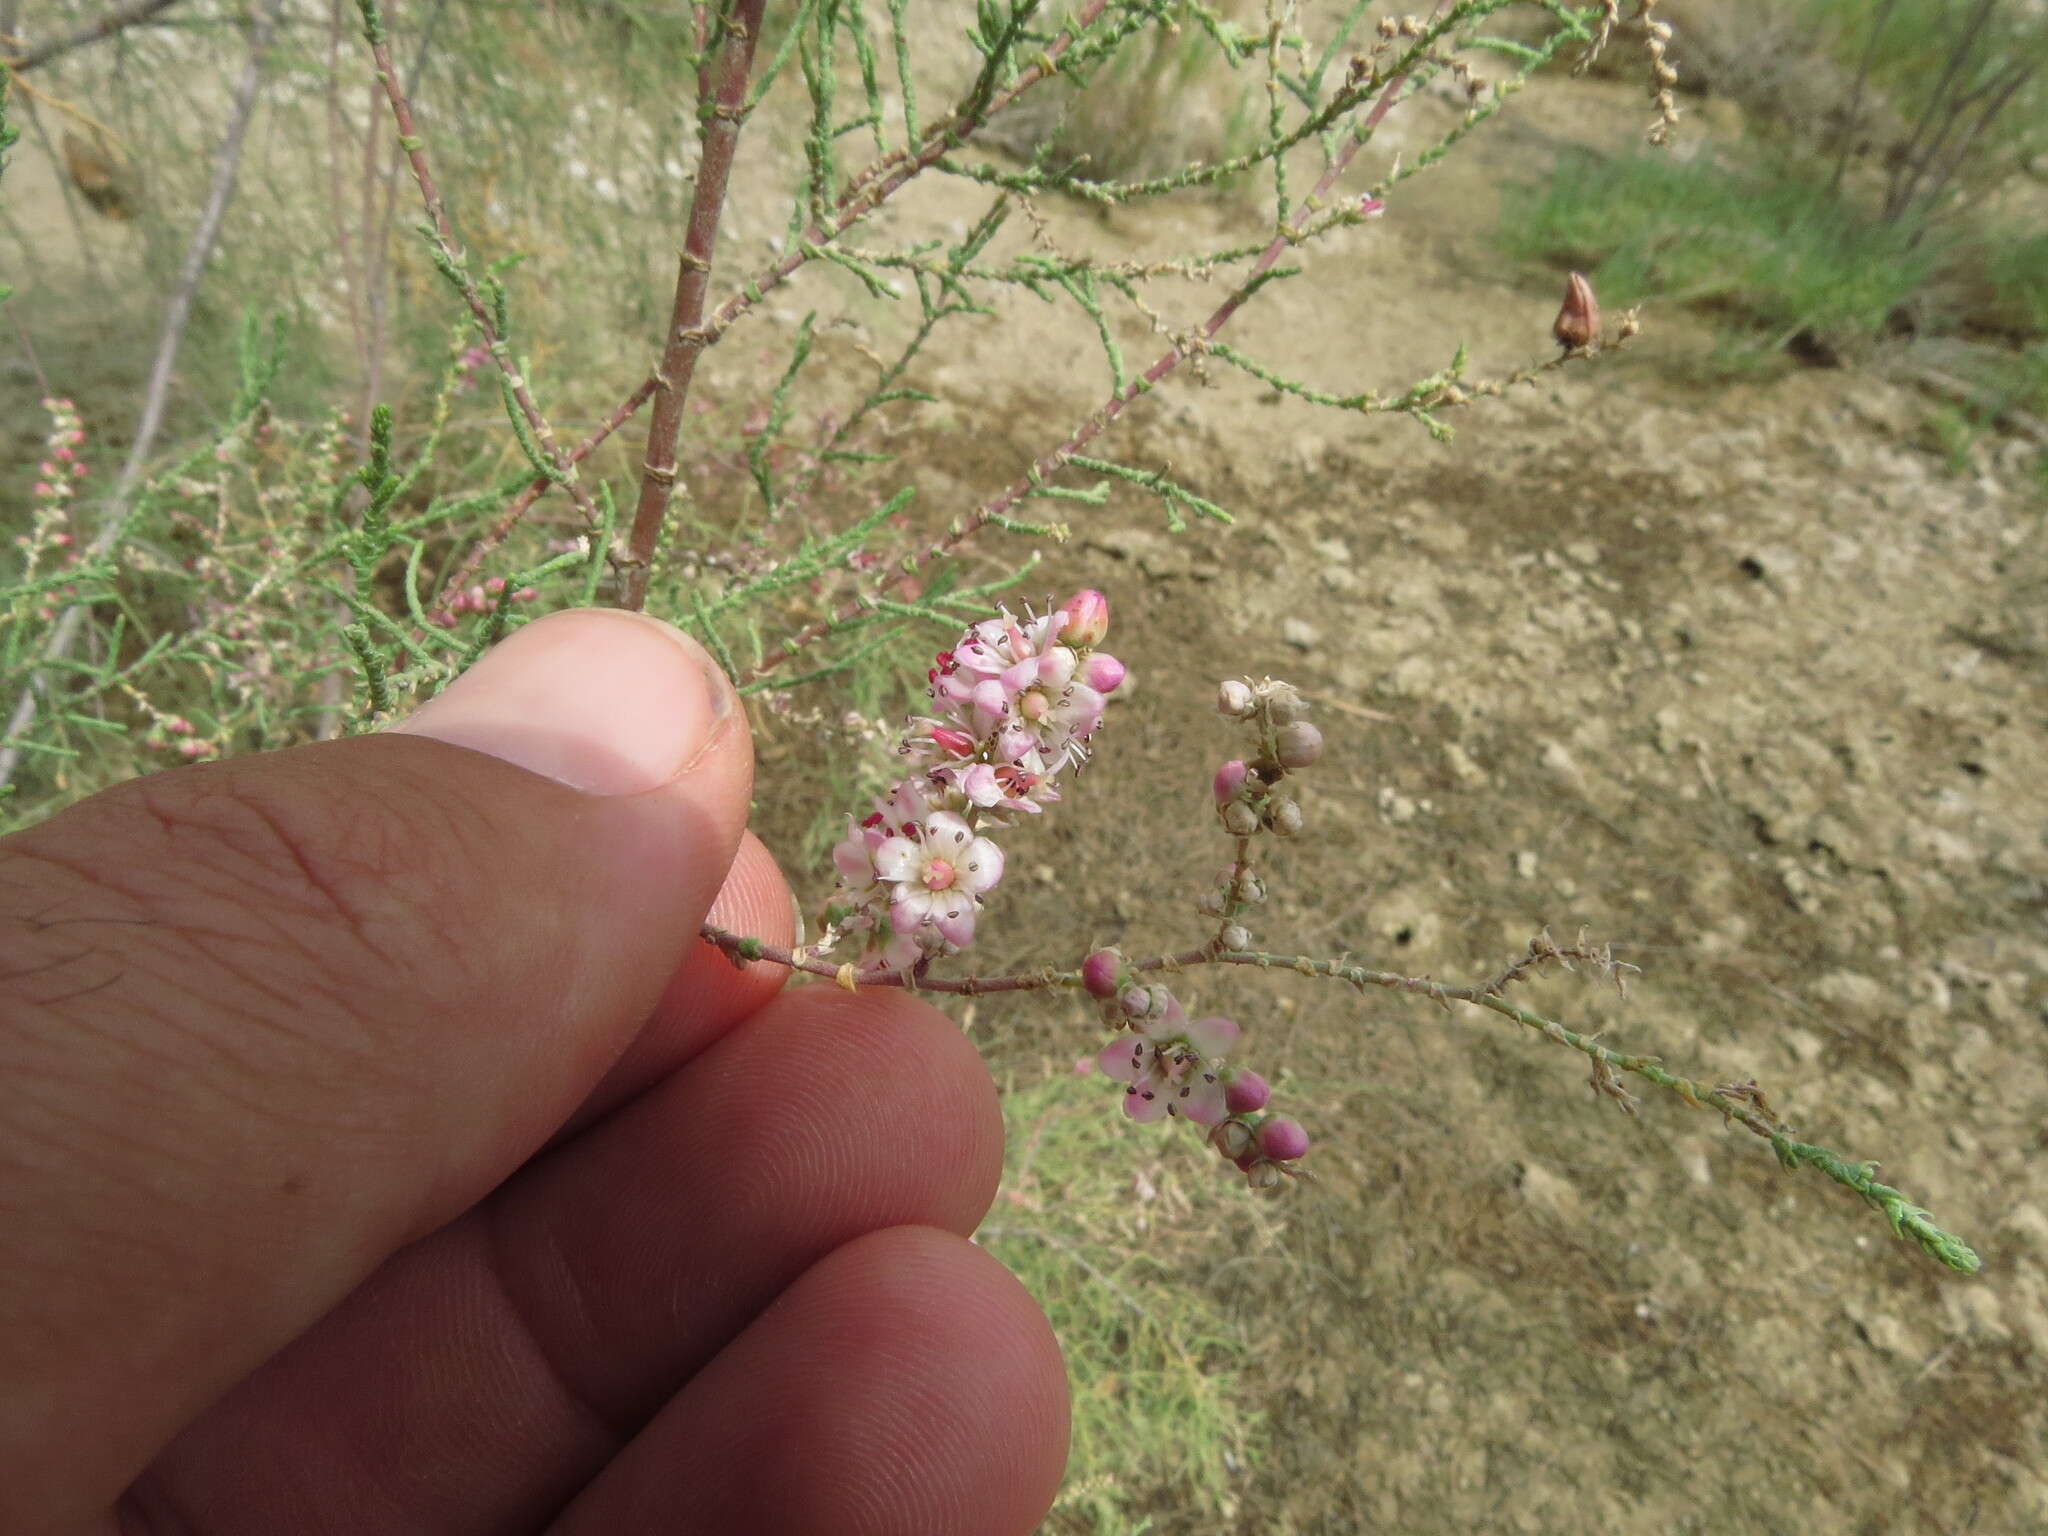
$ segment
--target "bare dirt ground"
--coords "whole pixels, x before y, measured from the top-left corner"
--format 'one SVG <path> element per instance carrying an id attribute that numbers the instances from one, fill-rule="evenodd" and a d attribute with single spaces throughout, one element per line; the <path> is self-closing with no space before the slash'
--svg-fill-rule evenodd
<path id="1" fill-rule="evenodd" d="M 1116 602 L 1116 647 L 1138 674 L 1080 794 L 1025 836 L 989 928 L 1020 962 L 1114 941 L 1144 953 L 1194 941 L 1191 901 L 1223 854 L 1206 802 L 1207 767 L 1231 749 L 1209 703 L 1220 676 L 1278 674 L 1320 698 L 1332 753 L 1308 778 L 1309 831 L 1277 856 L 1261 944 L 1464 981 L 1495 972 L 1538 930 L 1589 933 L 1642 970 L 1626 1002 L 1584 977 L 1533 984 L 1532 1005 L 1715 1082 L 1756 1076 L 1801 1135 L 1864 1157 L 1981 1251 L 1981 1277 L 1945 1274 L 1817 1174 L 1786 1175 L 1756 1138 L 1652 1090 L 1633 1121 L 1589 1096 L 1579 1060 L 1499 1020 L 1287 978 L 1193 977 L 1189 995 L 1246 1021 L 1249 1053 L 1318 1132 L 1320 1185 L 1225 1230 L 1157 1239 L 1251 1326 L 1275 1441 L 1229 1519 L 1157 1489 L 1152 1531 L 1999 1532 L 2048 1528 L 2043 1358 L 2048 1349 L 2048 845 L 2043 516 L 2019 460 L 1995 451 L 1961 474 L 1918 445 L 1925 404 L 1871 370 L 1711 384 L 1708 332 L 1684 315 L 1656 312 L 1636 349 L 1466 413 L 1446 448 L 1403 421 L 1312 412 L 1236 376 L 1164 390 L 1114 443 L 1127 461 L 1159 463 L 1241 513 L 1239 527 L 1167 537 L 1137 499 L 1081 516 L 1043 585 L 1102 584 Z M 1281 288 L 1255 321 L 1266 357 L 1335 391 L 1417 377 L 1470 341 L 1476 374 L 1501 373 L 1540 354 L 1557 285 L 1516 270 L 1488 243 L 1500 185 L 1574 138 L 1625 144 L 1642 111 L 1629 88 L 1546 80 L 1509 127 L 1314 260 L 1314 282 Z M 925 500 L 950 509 L 1002 482 L 1099 396 L 1101 363 L 1084 340 L 1031 332 L 1009 332 L 1004 426 L 923 465 Z M 1007 1067 L 1060 1073 L 1098 1038 L 1092 1021 L 979 1007 Z M 1177 228 L 1070 217 L 1104 255 L 1190 242 L 1243 212 L 1193 203 Z M 1146 1200 L 1161 1176 L 1221 1177 L 1193 1141 L 1158 1137 L 1099 1174 Z M 986 391 L 991 359 L 966 357 L 932 382 Z"/>

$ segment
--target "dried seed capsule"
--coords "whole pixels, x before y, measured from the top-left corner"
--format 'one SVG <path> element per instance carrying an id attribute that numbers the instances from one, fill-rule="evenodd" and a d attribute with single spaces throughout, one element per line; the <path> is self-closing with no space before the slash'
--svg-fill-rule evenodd
<path id="1" fill-rule="evenodd" d="M 1298 834 L 1304 825 L 1304 816 L 1299 803 L 1289 798 L 1282 797 L 1274 801 L 1269 807 L 1264 818 L 1265 825 L 1276 835 L 1286 837 Z"/>
<path id="2" fill-rule="evenodd" d="M 1600 335 L 1600 314 L 1598 304 L 1588 280 L 1580 273 L 1574 272 L 1569 275 L 1562 305 L 1553 327 L 1553 336 L 1567 352 L 1582 351 L 1592 346 Z"/>
<path id="3" fill-rule="evenodd" d="M 1229 680 L 1220 684 L 1216 706 L 1219 714 L 1229 719 L 1240 720 L 1249 717 L 1256 705 L 1250 687 L 1241 680 Z"/>
<path id="4" fill-rule="evenodd" d="M 1255 834 L 1260 828 L 1260 815 L 1248 804 L 1241 801 L 1234 801 L 1222 807 L 1221 816 L 1225 830 L 1233 836 L 1246 837 Z"/>

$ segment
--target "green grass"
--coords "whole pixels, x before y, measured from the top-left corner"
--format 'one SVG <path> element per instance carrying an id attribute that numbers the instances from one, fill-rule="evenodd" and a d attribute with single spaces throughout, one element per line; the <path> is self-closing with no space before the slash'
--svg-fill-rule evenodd
<path id="1" fill-rule="evenodd" d="M 1246 1192 L 1182 1125 L 1138 1127 L 1124 1119 L 1104 1079 L 1056 1070 L 1047 1076 L 1004 1084 L 1003 1102 L 1009 1134 L 1004 1187 L 979 1239 L 1019 1277 L 1045 1309 L 1064 1350 L 1074 1394 L 1073 1445 L 1065 1487 L 1045 1529 L 1077 1536 L 1132 1536 L 1152 1528 L 1148 1509 L 1200 1512 L 1214 1529 L 1233 1522 L 1264 1436 L 1246 1340 L 1200 1275 L 1202 1251 L 1219 1247 L 1221 1226 L 1243 1220 Z"/>
<path id="2" fill-rule="evenodd" d="M 1938 269 L 1938 251 L 1900 228 L 1880 226 L 1828 195 L 1824 182 L 1792 171 L 1731 166 L 1702 158 L 1684 162 L 1652 152 L 1613 162 L 1579 155 L 1563 160 L 1548 181 L 1512 197 L 1503 220 L 1503 238 L 1515 254 L 1569 265 L 1589 274 L 1604 304 L 1615 309 L 1649 300 L 1697 305 L 1725 314 L 1741 326 L 1758 352 L 1775 351 L 1802 334 L 1834 350 L 1877 338 Z"/>

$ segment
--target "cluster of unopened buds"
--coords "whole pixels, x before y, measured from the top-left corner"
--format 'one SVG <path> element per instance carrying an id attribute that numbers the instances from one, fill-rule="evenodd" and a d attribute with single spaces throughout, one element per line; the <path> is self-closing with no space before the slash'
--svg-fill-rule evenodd
<path id="1" fill-rule="evenodd" d="M 967 628 L 952 648 L 939 653 L 928 674 L 932 713 L 914 718 L 898 750 L 910 767 L 832 851 L 838 882 L 826 910 L 827 931 L 819 950 L 857 934 L 863 942 L 862 963 L 922 972 L 932 961 L 971 944 L 981 904 L 1005 872 L 1003 851 L 988 834 L 1057 800 L 1060 775 L 1083 764 L 1111 693 L 1124 681 L 1125 666 L 1099 647 L 1109 627 L 1109 606 L 1102 593 L 1088 588 L 1043 615 L 1005 613 Z"/>
<path id="2" fill-rule="evenodd" d="M 464 612 L 485 612 L 497 606 L 508 584 L 504 577 L 492 577 L 479 584 L 474 584 L 454 595 L 445 606 L 433 615 L 435 622 L 443 627 L 453 627 Z M 537 589 L 528 586 L 516 589 L 510 595 L 510 601 L 516 603 L 532 601 L 537 595 Z"/>
<path id="3" fill-rule="evenodd" d="M 32 575 L 45 556 L 61 552 L 61 559 L 74 564 L 78 557 L 73 536 L 64 525 L 87 469 L 81 453 L 86 438 L 81 417 L 74 403 L 67 398 L 48 397 L 41 402 L 52 423 L 33 488 L 33 508 L 31 532 L 16 537 L 16 543 L 25 553 L 25 574 Z"/>
<path id="4" fill-rule="evenodd" d="M 152 745 L 174 752 L 187 761 L 196 761 L 217 755 L 220 749 L 218 743 L 199 736 L 195 725 L 187 718 L 175 715 L 158 714 L 148 737 Z"/>

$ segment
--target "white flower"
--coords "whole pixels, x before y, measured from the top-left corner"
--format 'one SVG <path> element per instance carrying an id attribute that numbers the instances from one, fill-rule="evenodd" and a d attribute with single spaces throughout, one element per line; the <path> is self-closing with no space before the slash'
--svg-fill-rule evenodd
<path id="1" fill-rule="evenodd" d="M 998 883 L 1005 867 L 1000 848 L 988 838 L 977 836 L 964 817 L 944 810 L 926 816 L 916 838 L 900 835 L 887 838 L 873 852 L 873 866 L 878 879 L 892 884 L 890 926 L 900 936 L 930 926 L 950 945 L 962 946 L 971 941 L 980 895 Z"/>

